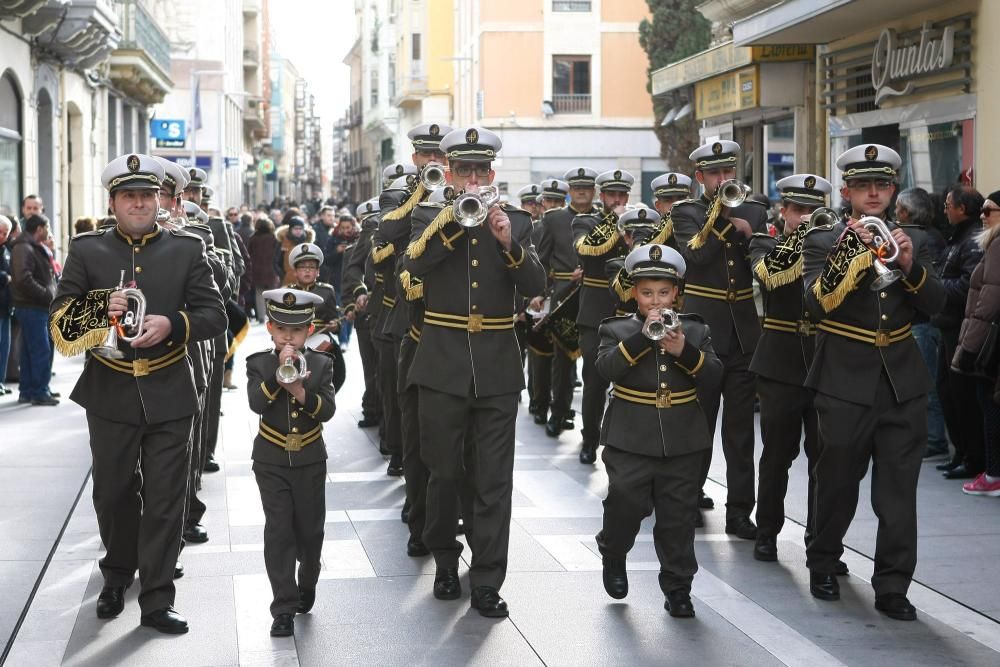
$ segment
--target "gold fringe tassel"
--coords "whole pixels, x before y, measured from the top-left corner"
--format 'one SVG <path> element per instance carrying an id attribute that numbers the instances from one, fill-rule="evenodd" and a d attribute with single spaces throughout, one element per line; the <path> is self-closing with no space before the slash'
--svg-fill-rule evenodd
<path id="1" fill-rule="evenodd" d="M 372 248 L 372 259 L 374 264 L 379 264 L 395 254 L 394 244 L 388 243 L 384 245 Z"/>
<path id="2" fill-rule="evenodd" d="M 426 249 L 426 244 L 432 237 L 443 229 L 446 225 L 454 220 L 453 210 L 453 206 L 446 206 L 424 230 L 418 238 L 410 243 L 406 251 L 409 258 L 415 259 L 420 257 Z"/>
<path id="3" fill-rule="evenodd" d="M 101 344 L 109 332 L 110 326 L 105 326 L 92 329 L 78 336 L 73 336 L 71 340 L 66 337 L 67 334 L 74 333 L 71 329 L 72 325 L 91 319 L 86 313 L 88 301 L 103 299 L 106 307 L 106 301 L 112 290 L 96 290 L 89 295 L 75 299 L 67 300 L 49 319 L 49 330 L 53 340 L 54 346 L 63 356 L 69 357 L 77 355 Z M 69 311 L 85 309 L 78 315 Z"/>
<path id="4" fill-rule="evenodd" d="M 227 351 L 225 361 L 229 361 L 235 353 L 236 350 L 246 337 L 250 329 L 249 319 L 247 320 L 239 332 L 235 336 Z"/>
<path id="5" fill-rule="evenodd" d="M 693 237 L 688 241 L 687 246 L 694 251 L 703 247 L 714 227 L 716 221 L 721 211 L 722 205 L 720 198 L 717 195 L 709 208 L 707 218 L 705 224 L 698 234 Z"/>
<path id="6" fill-rule="evenodd" d="M 400 274 L 400 282 L 405 292 L 407 301 L 415 301 L 423 298 L 423 281 L 413 278 L 409 272 L 404 270 Z"/>
<path id="7" fill-rule="evenodd" d="M 649 242 L 649 244 L 664 244 L 673 234 L 673 223 L 669 213 L 662 220 L 663 223 L 660 231 Z"/>
<path id="8" fill-rule="evenodd" d="M 394 221 L 399 220 L 409 215 L 412 211 L 425 197 L 428 193 L 421 182 L 417 188 L 406 201 L 397 208 L 385 214 L 382 218 L 383 221 Z"/>
<path id="9" fill-rule="evenodd" d="M 612 282 L 612 287 L 622 302 L 626 302 L 634 298 L 634 291 L 632 286 L 625 288 L 623 284 L 627 278 L 625 276 L 626 272 L 624 268 L 619 270 Z"/>
<path id="10" fill-rule="evenodd" d="M 870 252 L 855 256 L 851 261 L 842 279 L 834 290 L 827 294 L 823 293 L 822 284 L 822 274 L 813 285 L 813 291 L 824 311 L 828 313 L 840 306 L 849 293 L 856 288 L 859 277 L 872 266 L 874 254 Z"/>
<path id="11" fill-rule="evenodd" d="M 601 256 L 611 251 L 620 240 L 620 236 L 617 229 L 603 242 L 598 245 L 591 245 L 586 242 L 590 238 L 589 234 L 581 238 L 576 245 L 576 250 L 579 255 L 584 256 Z"/>
<path id="12" fill-rule="evenodd" d="M 772 274 L 767 269 L 765 259 L 761 259 L 754 267 L 754 272 L 768 290 L 773 290 L 793 282 L 801 276 L 803 267 L 803 257 L 800 255 L 796 262 L 790 267 L 776 273 Z"/>

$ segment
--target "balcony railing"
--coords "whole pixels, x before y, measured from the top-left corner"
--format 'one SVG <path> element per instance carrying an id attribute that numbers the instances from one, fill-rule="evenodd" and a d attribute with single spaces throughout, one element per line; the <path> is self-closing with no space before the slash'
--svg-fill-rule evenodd
<path id="1" fill-rule="evenodd" d="M 145 51 L 151 60 L 159 66 L 163 72 L 169 75 L 171 64 L 169 39 L 145 9 L 135 0 L 124 0 L 118 3 L 118 9 L 123 37 L 117 48 L 121 50 L 138 50 Z"/>
<path id="2" fill-rule="evenodd" d="M 556 113 L 572 113 L 585 114 L 591 112 L 591 94 L 555 94 L 552 101 L 553 109 Z"/>

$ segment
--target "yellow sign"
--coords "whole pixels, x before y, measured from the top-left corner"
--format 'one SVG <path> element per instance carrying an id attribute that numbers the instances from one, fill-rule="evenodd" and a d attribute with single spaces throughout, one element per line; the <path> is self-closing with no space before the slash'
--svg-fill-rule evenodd
<path id="1" fill-rule="evenodd" d="M 757 66 L 753 66 L 695 83 L 696 117 L 699 120 L 757 107 L 759 102 L 759 82 Z"/>
<path id="2" fill-rule="evenodd" d="M 730 42 L 705 51 L 657 70 L 651 74 L 652 93 L 658 95 L 727 72 L 741 68 L 756 62 L 808 61 L 815 59 L 815 47 L 811 45 L 779 45 L 748 47 L 736 47 Z"/>

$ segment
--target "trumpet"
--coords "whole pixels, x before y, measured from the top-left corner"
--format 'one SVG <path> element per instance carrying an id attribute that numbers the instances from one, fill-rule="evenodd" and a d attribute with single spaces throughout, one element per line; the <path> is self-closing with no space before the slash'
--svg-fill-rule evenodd
<path id="1" fill-rule="evenodd" d="M 495 186 L 489 185 L 481 187 L 477 193 L 464 193 L 457 198 L 453 205 L 453 211 L 456 223 L 464 227 L 474 227 L 482 225 L 486 219 L 489 209 L 499 201 L 499 189 Z"/>
<path id="2" fill-rule="evenodd" d="M 437 189 L 446 185 L 445 166 L 435 162 L 429 162 L 420 170 L 420 182 L 426 190 L 432 192 Z"/>
<path id="3" fill-rule="evenodd" d="M 116 290 L 123 292 L 128 303 L 127 309 L 120 322 L 117 317 L 112 317 L 107 335 L 101 345 L 91 349 L 92 353 L 106 358 L 117 359 L 123 359 L 125 355 L 117 348 L 119 340 L 131 342 L 141 337 L 144 332 L 144 320 L 146 312 L 146 300 L 142 291 L 136 288 L 123 288 L 124 270 L 121 270 L 120 280 Z"/>
<path id="4" fill-rule="evenodd" d="M 729 208 L 733 208 L 742 204 L 751 193 L 751 188 L 735 179 L 730 179 L 721 183 L 717 190 L 716 195 L 722 205 Z"/>
<path id="5" fill-rule="evenodd" d="M 898 258 L 899 247 L 884 221 L 880 218 L 873 216 L 865 216 L 859 220 L 860 224 L 872 234 L 872 240 L 869 245 L 875 256 L 873 268 L 877 277 L 870 286 L 870 290 L 877 291 L 883 289 L 903 277 L 903 272 L 898 269 L 890 269 L 887 265 Z"/>
<path id="6" fill-rule="evenodd" d="M 680 320 L 676 312 L 671 309 L 659 309 L 659 313 L 662 319 L 647 321 L 644 326 L 642 332 L 647 338 L 654 341 L 658 341 L 662 339 L 667 335 L 668 331 L 673 331 L 679 328 L 681 324 Z"/>
<path id="7" fill-rule="evenodd" d="M 306 357 L 302 352 L 296 351 L 295 357 L 290 357 L 280 364 L 276 370 L 276 378 L 279 383 L 284 384 L 291 384 L 299 380 L 305 379 L 308 371 Z"/>
<path id="8" fill-rule="evenodd" d="M 807 227 L 812 228 L 819 226 L 831 225 L 837 223 L 841 217 L 835 210 L 827 207 L 821 207 L 814 210 L 809 217 Z"/>

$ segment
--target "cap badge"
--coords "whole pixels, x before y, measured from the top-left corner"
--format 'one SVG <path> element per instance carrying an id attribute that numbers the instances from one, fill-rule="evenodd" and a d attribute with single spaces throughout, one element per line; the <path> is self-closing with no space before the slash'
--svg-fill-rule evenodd
<path id="1" fill-rule="evenodd" d="M 532 185 L 531 188 L 531 193 L 533 194 L 537 194 L 538 190 L 537 186 L 536 185 Z"/>
<path id="2" fill-rule="evenodd" d="M 877 147 L 873 145 L 870 145 L 866 148 L 864 154 L 867 161 L 873 161 L 877 159 L 878 155 L 878 151 Z"/>
<path id="3" fill-rule="evenodd" d="M 418 178 L 414 175 L 410 174 L 411 175 L 407 175 L 406 180 L 407 186 L 411 187 L 416 183 L 417 179 Z"/>
<path id="4" fill-rule="evenodd" d="M 620 170 L 616 170 L 613 175 L 614 180 L 621 180 L 622 176 L 622 172 Z"/>
<path id="5" fill-rule="evenodd" d="M 640 208 L 637 213 L 637 216 L 639 220 L 645 220 L 647 216 L 647 212 L 644 208 Z"/>
<path id="6" fill-rule="evenodd" d="M 558 182 L 557 180 L 553 180 L 551 184 L 551 188 L 554 189 L 558 189 Z"/>
<path id="7" fill-rule="evenodd" d="M 723 148 L 721 143 L 719 142 L 715 142 L 712 146 L 712 150 L 713 154 L 718 155 L 719 155 L 723 152 Z"/>
<path id="8" fill-rule="evenodd" d="M 676 185 L 678 180 L 676 174 L 672 173 L 668 176 L 668 184 L 671 185 Z"/>
<path id="9" fill-rule="evenodd" d="M 196 172 L 195 169 L 190 169 L 189 172 L 189 176 L 192 181 L 196 180 L 197 178 Z"/>
<path id="10" fill-rule="evenodd" d="M 474 128 L 472 128 L 467 131 L 466 136 L 466 142 L 471 145 L 478 144 L 479 140 L 479 136 L 478 131 Z"/>
<path id="11" fill-rule="evenodd" d="M 130 172 L 135 173 L 139 171 L 140 167 L 140 160 L 138 156 L 133 154 L 128 156 L 126 160 L 126 165 Z"/>
<path id="12" fill-rule="evenodd" d="M 816 184 L 816 180 L 814 176 L 809 176 L 804 179 L 804 187 L 808 189 L 813 189 Z"/>
<path id="13" fill-rule="evenodd" d="M 660 261 L 662 258 L 662 250 L 658 245 L 654 245 L 649 252 L 649 256 L 650 260 L 655 261 Z"/>
<path id="14" fill-rule="evenodd" d="M 578 177 L 582 178 L 585 177 L 586 172 L 584 168 L 579 168 L 577 172 Z"/>
<path id="15" fill-rule="evenodd" d="M 438 136 L 440 133 L 440 129 L 439 125 L 435 124 L 432 124 L 429 131 L 431 136 Z"/>
<path id="16" fill-rule="evenodd" d="M 397 164 L 395 168 L 395 172 L 396 176 L 401 176 L 404 172 L 405 170 L 403 165 L 401 164 Z"/>
<path id="17" fill-rule="evenodd" d="M 308 243 L 303 243 L 299 248 L 299 253 L 303 253 L 307 252 L 309 248 Z"/>
<path id="18" fill-rule="evenodd" d="M 371 213 L 373 209 L 373 207 L 371 203 L 367 203 L 366 206 L 366 212 Z"/>
<path id="19" fill-rule="evenodd" d="M 282 300 L 285 306 L 291 307 L 291 306 L 295 305 L 296 301 L 296 296 L 291 292 L 286 292 L 283 297 Z"/>

